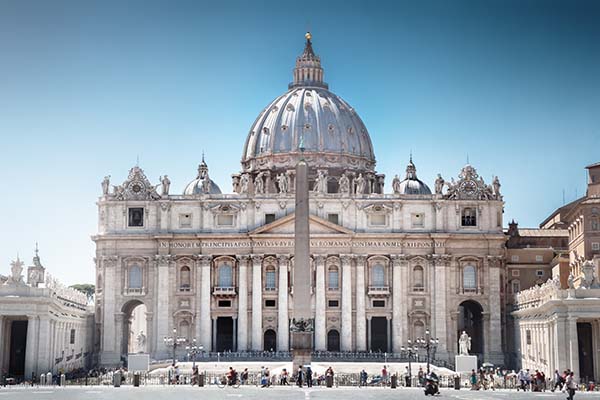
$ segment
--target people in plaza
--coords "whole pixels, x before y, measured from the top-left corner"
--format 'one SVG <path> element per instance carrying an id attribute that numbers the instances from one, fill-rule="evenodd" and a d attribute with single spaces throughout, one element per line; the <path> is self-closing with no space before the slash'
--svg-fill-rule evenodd
<path id="1" fill-rule="evenodd" d="M 242 385 L 246 385 L 248 380 L 249 375 L 248 368 L 245 368 L 243 372 L 241 373 L 240 377 L 241 383 Z"/>
<path id="2" fill-rule="evenodd" d="M 266 386 L 269 387 L 272 385 L 271 378 L 271 376 L 270 371 L 268 367 L 266 367 L 265 370 Z"/>
<path id="3" fill-rule="evenodd" d="M 304 371 L 302 366 L 300 365 L 297 372 L 296 382 L 299 387 L 301 387 L 303 386 L 304 376 Z"/>
<path id="4" fill-rule="evenodd" d="M 562 390 L 564 385 L 564 381 L 563 374 L 562 376 L 558 369 L 557 368 L 554 372 L 554 382 L 552 390 L 550 391 L 555 392 L 558 387 L 560 391 L 561 390 Z"/>
<path id="5" fill-rule="evenodd" d="M 260 383 L 263 388 L 268 386 L 268 380 L 266 368 L 263 366 L 261 366 L 260 379 Z"/>
<path id="6" fill-rule="evenodd" d="M 360 377 L 359 375 L 360 381 L 360 386 L 366 386 L 368 377 L 368 375 L 364 368 L 363 368 L 360 373 Z"/>
<path id="7" fill-rule="evenodd" d="M 573 400 L 576 388 L 577 388 L 577 384 L 575 381 L 574 377 L 574 373 L 571 371 L 568 375 L 566 379 L 566 387 L 568 395 L 567 400 Z"/>
<path id="8" fill-rule="evenodd" d="M 226 376 L 227 376 L 227 384 L 229 385 L 233 385 L 235 382 L 237 377 L 237 373 L 236 371 L 233 367 L 229 367 L 229 370 Z"/>
<path id="9" fill-rule="evenodd" d="M 312 387 L 313 375 L 313 374 L 312 370 L 310 366 L 307 366 L 306 371 L 306 383 L 308 388 Z"/>
<path id="10" fill-rule="evenodd" d="M 381 371 L 382 379 L 385 384 L 387 384 L 388 380 L 388 371 L 386 365 L 384 365 Z"/>
<path id="11" fill-rule="evenodd" d="M 288 385 L 288 373 L 286 369 L 284 368 L 281 373 L 280 376 L 280 385 Z"/>
<path id="12" fill-rule="evenodd" d="M 197 384 L 199 384 L 199 375 L 198 366 L 194 365 L 192 368 L 192 372 L 191 385 L 193 386 Z"/>
<path id="13" fill-rule="evenodd" d="M 478 390 L 477 381 L 477 375 L 474 369 L 472 369 L 470 377 L 471 390 Z"/>
<path id="14" fill-rule="evenodd" d="M 417 374 L 419 383 L 420 386 L 424 386 L 425 382 L 425 375 L 423 370 L 422 367 L 419 367 L 418 376 Z"/>

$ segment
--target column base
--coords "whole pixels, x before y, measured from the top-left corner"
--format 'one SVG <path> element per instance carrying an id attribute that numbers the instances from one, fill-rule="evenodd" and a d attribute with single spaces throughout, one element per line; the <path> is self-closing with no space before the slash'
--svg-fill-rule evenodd
<path id="1" fill-rule="evenodd" d="M 119 354 L 114 352 L 101 352 L 99 362 L 101 366 L 106 367 L 119 367 L 121 363 L 121 359 Z"/>

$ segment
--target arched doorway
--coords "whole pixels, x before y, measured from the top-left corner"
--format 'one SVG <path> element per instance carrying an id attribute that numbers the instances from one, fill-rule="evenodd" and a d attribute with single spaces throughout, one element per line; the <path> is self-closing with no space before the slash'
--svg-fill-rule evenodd
<path id="1" fill-rule="evenodd" d="M 147 353 L 149 349 L 148 348 L 147 335 L 148 333 L 146 321 L 146 316 L 147 310 L 145 305 L 139 300 L 132 300 L 124 305 L 122 309 L 123 315 L 123 336 L 121 350 L 121 356 L 126 358 L 127 354 L 132 353 Z"/>
<path id="2" fill-rule="evenodd" d="M 327 351 L 338 352 L 340 351 L 340 336 L 338 331 L 334 329 L 328 332 L 327 337 Z"/>
<path id="3" fill-rule="evenodd" d="M 471 347 L 470 354 L 477 354 L 475 355 L 483 354 L 484 345 L 483 324 L 483 307 L 477 302 L 472 300 L 468 300 L 461 303 L 458 308 L 459 312 L 457 326 L 457 339 L 464 330 L 471 338 Z"/>
<path id="4" fill-rule="evenodd" d="M 264 336 L 264 345 L 263 349 L 266 351 L 277 351 L 277 346 L 276 333 L 273 329 L 269 329 L 265 331 Z"/>

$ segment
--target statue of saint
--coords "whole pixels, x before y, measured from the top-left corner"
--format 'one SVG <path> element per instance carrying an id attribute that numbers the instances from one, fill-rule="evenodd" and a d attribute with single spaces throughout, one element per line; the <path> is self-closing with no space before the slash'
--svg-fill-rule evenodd
<path id="1" fill-rule="evenodd" d="M 471 348 L 471 339 L 468 334 L 464 331 L 463 331 L 459 339 L 459 354 L 462 355 L 469 355 L 469 351 Z"/>
<path id="2" fill-rule="evenodd" d="M 281 173 L 276 177 L 279 188 L 279 193 L 284 194 L 288 192 L 289 190 L 289 178 L 286 174 L 282 173 Z"/>
<path id="3" fill-rule="evenodd" d="M 261 172 L 259 173 L 258 173 L 254 180 L 255 195 L 256 194 L 264 194 L 264 189 L 263 173 Z"/>
<path id="4" fill-rule="evenodd" d="M 106 196 L 109 194 L 110 180 L 110 175 L 106 176 L 105 176 L 102 182 L 102 187 L 103 195 Z"/>
<path id="5" fill-rule="evenodd" d="M 359 195 L 360 194 L 365 194 L 366 184 L 365 178 L 362 176 L 362 172 L 355 180 L 356 189 L 355 190 L 355 194 Z"/>
<path id="6" fill-rule="evenodd" d="M 392 185 L 393 193 L 396 194 L 400 194 L 400 180 L 398 176 L 399 175 L 395 175 L 392 181 Z"/>
<path id="7" fill-rule="evenodd" d="M 146 336 L 143 331 L 140 331 L 140 332 L 137 337 L 137 348 L 138 352 L 142 352 L 142 353 L 146 351 Z"/>
<path id="8" fill-rule="evenodd" d="M 318 193 L 327 193 L 327 177 L 324 172 L 325 171 L 319 170 L 316 178 L 314 183 L 313 192 Z"/>
<path id="9" fill-rule="evenodd" d="M 435 194 L 442 194 L 442 190 L 445 183 L 444 179 L 442 178 L 441 174 L 438 173 L 437 177 L 435 181 Z"/>
<path id="10" fill-rule="evenodd" d="M 249 178 L 247 174 L 243 174 L 240 179 L 240 194 L 243 194 L 248 193 Z"/>
<path id="11" fill-rule="evenodd" d="M 171 183 L 167 175 L 164 175 L 166 176 L 160 178 L 160 179 L 162 186 L 162 195 L 165 196 L 169 194 L 170 185 Z"/>
<path id="12" fill-rule="evenodd" d="M 211 186 L 211 181 L 209 177 L 208 172 L 206 171 L 202 180 L 201 189 L 202 189 L 202 193 L 207 194 L 211 193 L 210 192 Z"/>
<path id="13" fill-rule="evenodd" d="M 346 174 L 344 173 L 339 179 L 339 193 L 346 194 L 350 193 L 350 181 Z"/>
<path id="14" fill-rule="evenodd" d="M 501 185 L 498 176 L 495 176 L 492 183 L 494 195 L 498 198 L 500 197 L 500 189 Z"/>

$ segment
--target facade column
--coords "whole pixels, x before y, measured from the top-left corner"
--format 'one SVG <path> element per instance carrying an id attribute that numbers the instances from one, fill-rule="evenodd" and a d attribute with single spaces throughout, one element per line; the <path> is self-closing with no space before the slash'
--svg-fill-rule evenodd
<path id="1" fill-rule="evenodd" d="M 212 297 L 211 290 L 211 266 L 212 256 L 206 255 L 201 255 L 200 260 L 201 286 L 200 291 L 200 337 L 198 338 L 200 342 L 208 352 L 213 351 L 215 343 L 213 342 L 211 333 L 212 329 L 211 310 L 211 301 Z"/>
<path id="2" fill-rule="evenodd" d="M 371 316 L 367 317 L 367 350 L 371 350 L 371 339 L 372 335 L 371 330 Z"/>
<path id="3" fill-rule="evenodd" d="M 252 350 L 258 351 L 262 350 L 263 345 L 262 340 L 263 333 L 262 330 L 262 267 L 263 255 L 252 255 L 253 270 L 252 285 Z"/>
<path id="4" fill-rule="evenodd" d="M 352 351 L 352 282 L 351 255 L 341 255 L 342 269 L 342 307 L 341 330 L 341 351 Z"/>
<path id="5" fill-rule="evenodd" d="M 448 256 L 439 256 L 434 258 L 433 263 L 433 267 L 435 270 L 435 300 L 434 313 L 433 313 L 435 321 L 435 337 L 439 338 L 438 353 L 441 358 L 447 358 L 448 347 L 447 322 L 447 316 L 446 297 L 448 288 L 447 281 L 448 274 L 446 273 L 449 261 Z"/>
<path id="6" fill-rule="evenodd" d="M 103 300 L 102 352 L 100 358 L 100 363 L 103 365 L 113 366 L 118 364 L 121 359 L 115 344 L 115 336 L 117 331 L 115 325 L 115 297 L 117 286 L 111 284 L 104 287 Z M 104 282 L 114 282 L 118 281 L 116 270 L 118 259 L 117 255 L 116 256 L 103 257 L 104 271 Z M 57 339 L 56 344 L 56 351 L 55 358 L 59 358 L 62 350 L 62 340 L 61 342 L 62 327 L 60 323 L 57 323 L 56 330 Z"/>
<path id="7" fill-rule="evenodd" d="M 367 351 L 366 328 L 366 302 L 365 295 L 366 297 L 365 284 L 365 272 L 366 256 L 357 256 L 356 259 L 356 315 L 356 351 Z"/>
<path id="8" fill-rule="evenodd" d="M 405 314 L 403 300 L 405 296 L 402 283 L 401 270 L 401 261 L 404 257 L 400 255 L 391 255 L 392 263 L 392 336 L 393 338 L 392 342 L 393 346 L 392 351 L 399 354 L 404 343 L 404 339 L 402 333 L 402 327 L 405 322 L 401 317 Z"/>
<path id="9" fill-rule="evenodd" d="M 5 341 L 5 317 L 2 315 L 0 315 L 0 370 L 4 370 L 5 369 L 5 358 L 7 358 L 8 351 L 7 346 L 7 341 Z M 7 363 L 9 361 L 7 360 L 6 360 Z"/>
<path id="10" fill-rule="evenodd" d="M 393 352 L 392 347 L 392 332 L 391 319 L 390 317 L 386 317 L 386 324 L 387 342 L 386 344 L 387 352 Z"/>
<path id="11" fill-rule="evenodd" d="M 489 297 L 490 313 L 489 317 L 490 335 L 486 336 L 486 341 L 490 342 L 488 349 L 491 362 L 498 365 L 502 364 L 504 360 L 504 355 L 502 351 L 502 343 L 501 334 L 503 327 L 501 322 L 502 316 L 501 317 L 500 274 L 500 269 L 502 265 L 502 259 L 499 257 L 488 257 L 489 285 Z"/>
<path id="12" fill-rule="evenodd" d="M 51 365 L 50 361 L 51 359 L 51 349 L 50 345 L 51 341 L 50 326 L 50 320 L 49 316 L 45 315 L 39 318 L 39 330 L 38 339 L 39 343 L 37 351 L 37 359 L 38 369 L 37 374 L 48 372 Z M 2 343 L 1 338 L 0 339 L 0 343 Z"/>
<path id="13" fill-rule="evenodd" d="M 25 370 L 25 379 L 31 379 L 32 372 L 37 375 L 37 358 L 38 354 L 37 349 L 37 326 L 38 318 L 35 316 L 28 316 L 28 322 L 26 338 Z"/>
<path id="14" fill-rule="evenodd" d="M 169 322 L 171 318 L 169 314 L 169 300 L 170 296 L 169 289 L 169 268 L 171 259 L 171 255 L 156 255 L 157 268 L 156 299 L 156 314 L 157 330 L 154 336 L 155 342 L 155 352 L 154 357 L 161 359 L 167 357 L 168 350 L 165 346 L 163 338 L 170 336 L 169 327 Z M 106 285 L 107 288 L 112 285 Z M 105 282 L 111 282 L 107 280 Z"/>
<path id="15" fill-rule="evenodd" d="M 289 312 L 288 303 L 288 277 L 289 255 L 278 255 L 279 266 L 278 269 L 279 274 L 278 291 L 278 313 L 277 350 L 280 351 L 289 351 L 289 323 L 288 310 Z"/>
<path id="16" fill-rule="evenodd" d="M 248 278 L 247 276 L 248 264 L 250 257 L 246 255 L 242 256 L 238 256 L 239 264 L 239 284 L 238 307 L 238 328 L 237 332 L 238 336 L 237 341 L 238 351 L 248 351 Z"/>
<path id="17" fill-rule="evenodd" d="M 325 282 L 325 263 L 326 257 L 322 255 L 315 255 L 316 275 L 316 295 L 315 304 L 316 308 L 315 319 L 315 350 L 320 351 L 327 351 L 326 338 L 326 305 Z"/>
<path id="18" fill-rule="evenodd" d="M 577 317 L 568 317 L 567 321 L 568 325 L 569 339 L 568 345 L 569 351 L 569 358 L 570 368 L 574 373 L 575 378 L 578 383 L 580 378 L 579 363 L 579 347 L 578 343 L 577 322 Z"/>

